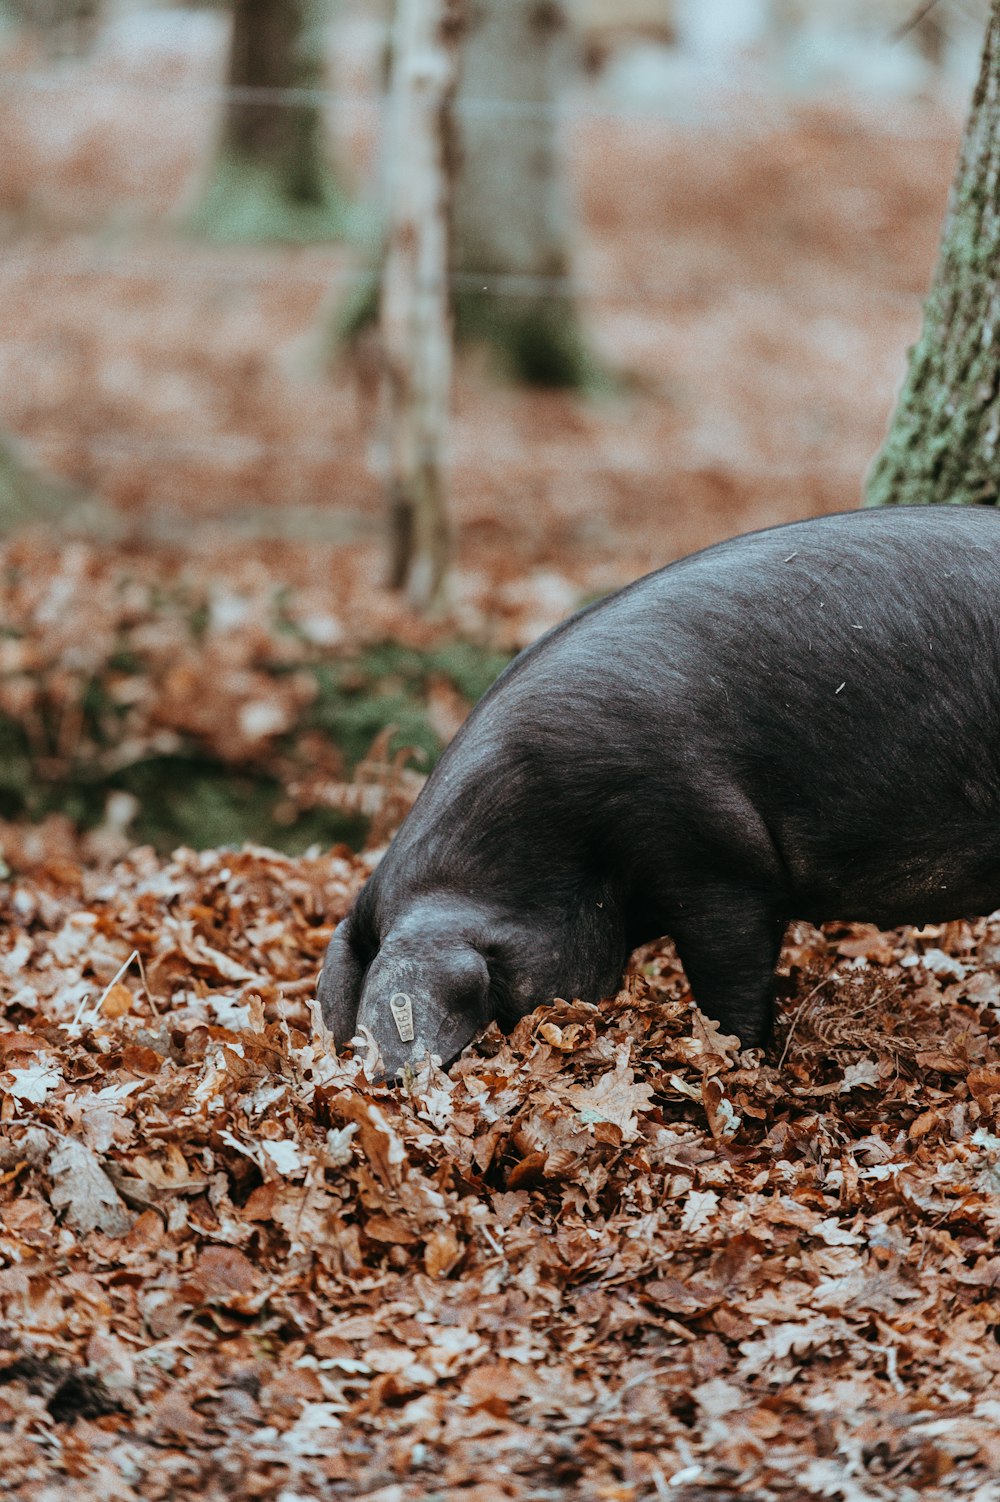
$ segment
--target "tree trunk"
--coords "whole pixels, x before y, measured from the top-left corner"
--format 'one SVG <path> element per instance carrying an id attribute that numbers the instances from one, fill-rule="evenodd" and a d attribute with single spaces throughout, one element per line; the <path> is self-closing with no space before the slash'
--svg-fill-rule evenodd
<path id="1" fill-rule="evenodd" d="M 220 146 L 208 189 L 195 216 L 195 228 L 209 238 L 230 241 L 292 240 L 301 241 L 338 237 L 348 225 L 346 203 L 326 159 L 322 112 L 317 94 L 324 88 L 323 31 L 326 9 L 323 0 L 234 0 L 227 80 L 231 92 L 226 103 Z"/>
<path id="2" fill-rule="evenodd" d="M 451 377 L 451 324 L 448 294 L 451 108 L 456 80 L 462 0 L 397 0 L 388 112 L 386 151 L 389 219 L 381 288 L 380 318 L 384 366 L 384 406 L 388 424 L 389 464 L 390 582 L 395 587 L 406 587 L 412 604 L 425 610 L 441 602 L 451 550 L 451 533 L 447 508 L 444 450 Z"/>
<path id="3" fill-rule="evenodd" d="M 459 162 L 454 205 L 454 271 L 456 325 L 459 336 L 488 341 L 512 376 L 545 386 L 579 385 L 591 372 L 573 301 L 564 286 L 570 273 L 572 226 L 558 120 L 559 97 L 570 77 L 573 52 L 565 9 L 557 0 L 473 0 L 470 28 L 463 48 L 462 74 L 456 108 Z"/>
<path id="4" fill-rule="evenodd" d="M 868 477 L 866 505 L 996 503 L 1000 500 L 1000 215 L 1000 0 L 994 0 L 980 73 L 965 134 L 934 280 L 925 308 L 922 335 L 910 353 L 908 372 L 885 443 Z"/>
<path id="5" fill-rule="evenodd" d="M 100 21 L 100 0 L 12 0 L 10 7 L 16 17 L 32 29 L 39 37 L 49 56 L 65 58 L 85 56 L 91 49 L 97 37 Z"/>
<path id="6" fill-rule="evenodd" d="M 26 527 L 38 526 L 112 535 L 115 523 L 104 507 L 69 482 L 41 474 L 22 459 L 15 444 L 8 437 L 0 436 L 0 536 L 7 536 Z"/>

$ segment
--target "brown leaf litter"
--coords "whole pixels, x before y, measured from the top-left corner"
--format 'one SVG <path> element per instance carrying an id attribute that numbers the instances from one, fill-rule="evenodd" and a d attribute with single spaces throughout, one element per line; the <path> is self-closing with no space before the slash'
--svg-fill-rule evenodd
<path id="1" fill-rule="evenodd" d="M 986 1499 L 996 1497 L 1000 1406 L 1000 1077 L 996 982 L 1000 921 L 877 934 L 861 925 L 790 930 L 779 984 L 785 1003 L 776 1048 L 761 1060 L 695 1012 L 669 945 L 641 952 L 623 992 L 595 1007 L 563 1000 L 524 1019 L 508 1039 L 492 1029 L 446 1075 L 430 1064 L 399 1090 L 369 1084 L 363 1052 L 336 1057 L 314 1027 L 310 999 L 325 943 L 371 864 L 342 850 L 295 860 L 253 848 L 158 858 L 143 849 L 103 874 L 60 861 L 0 886 L 3 1017 L 0 1039 L 0 1452 L 11 1497 L 264 1499 L 603 1498 Z"/>

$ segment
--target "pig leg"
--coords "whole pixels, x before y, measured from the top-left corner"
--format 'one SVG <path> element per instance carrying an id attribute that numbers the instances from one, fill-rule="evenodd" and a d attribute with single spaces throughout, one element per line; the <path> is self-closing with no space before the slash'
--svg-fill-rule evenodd
<path id="1" fill-rule="evenodd" d="M 686 893 L 684 902 L 670 929 L 695 1000 L 705 1015 L 719 1022 L 724 1032 L 738 1035 L 744 1047 L 765 1046 L 771 1035 L 774 1005 L 774 971 L 778 960 L 786 921 L 778 917 L 772 905 L 760 894 L 741 888 L 715 887 L 707 891 Z"/>

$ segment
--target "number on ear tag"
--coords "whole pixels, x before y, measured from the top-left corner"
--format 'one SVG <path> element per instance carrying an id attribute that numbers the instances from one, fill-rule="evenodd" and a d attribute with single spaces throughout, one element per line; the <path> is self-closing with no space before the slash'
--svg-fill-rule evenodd
<path id="1" fill-rule="evenodd" d="M 407 993 L 397 992 L 390 997 L 389 1004 L 398 1033 L 401 1041 L 406 1043 L 414 1041 L 414 1034 L 413 1015 L 411 998 Z"/>

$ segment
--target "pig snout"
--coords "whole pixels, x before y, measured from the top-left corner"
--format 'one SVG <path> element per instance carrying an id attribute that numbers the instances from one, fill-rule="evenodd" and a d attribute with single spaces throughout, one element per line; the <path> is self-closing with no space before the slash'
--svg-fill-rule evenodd
<path id="1" fill-rule="evenodd" d="M 382 1062 L 382 1078 L 394 1078 L 408 1065 L 415 1067 L 427 1056 L 436 1055 L 446 1067 L 490 1021 L 488 968 L 481 954 L 468 942 L 449 942 L 438 935 L 410 934 L 404 939 L 390 938 L 367 964 L 356 950 L 349 918 L 337 929 L 330 943 L 317 991 L 323 1020 L 340 1048 L 365 1028 L 377 1042 Z"/>
<path id="2" fill-rule="evenodd" d="M 444 1067 L 454 1060 L 488 1022 L 489 975 L 484 959 L 472 949 L 465 947 L 417 959 L 385 949 L 375 958 L 366 977 L 355 1029 L 367 1028 L 378 1044 L 385 1077 L 394 1078 L 408 1065 L 415 1067 L 428 1056 L 437 1056 Z"/>

